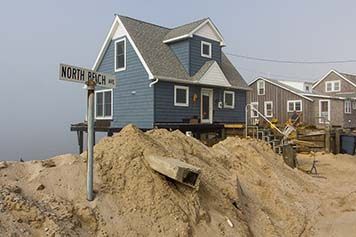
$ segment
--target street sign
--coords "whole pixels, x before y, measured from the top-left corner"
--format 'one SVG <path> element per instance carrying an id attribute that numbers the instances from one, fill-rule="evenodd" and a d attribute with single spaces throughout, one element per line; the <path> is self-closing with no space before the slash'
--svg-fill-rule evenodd
<path id="1" fill-rule="evenodd" d="M 59 75 L 59 79 L 61 80 L 74 82 L 86 84 L 89 80 L 95 81 L 96 86 L 102 87 L 105 88 L 115 88 L 116 84 L 116 78 L 112 75 L 105 73 L 101 73 L 93 71 L 93 70 L 75 66 L 63 64 L 60 64 Z"/>
<path id="2" fill-rule="evenodd" d="M 91 202 L 94 198 L 93 185 L 93 172 L 94 152 L 93 154 L 94 146 L 94 105 L 95 87 L 97 86 L 105 88 L 115 88 L 116 84 L 116 78 L 109 74 L 102 73 L 96 72 L 92 70 L 74 66 L 64 64 L 60 64 L 59 73 L 59 79 L 61 80 L 86 84 L 88 93 L 87 100 L 87 119 L 88 117 L 87 126 L 88 141 L 87 144 L 87 159 L 88 157 L 87 166 L 87 200 Z"/>

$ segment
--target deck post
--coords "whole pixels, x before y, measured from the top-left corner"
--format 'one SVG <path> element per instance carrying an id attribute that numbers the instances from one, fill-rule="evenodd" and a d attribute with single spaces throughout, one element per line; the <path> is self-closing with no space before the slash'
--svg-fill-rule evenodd
<path id="1" fill-rule="evenodd" d="M 326 153 L 330 153 L 331 143 L 331 130 L 330 126 L 327 126 L 325 130 L 325 151 Z"/>
<path id="2" fill-rule="evenodd" d="M 77 131 L 78 144 L 79 148 L 79 154 L 83 153 L 83 139 L 84 141 L 83 131 Z"/>
<path id="3" fill-rule="evenodd" d="M 340 143 L 341 129 L 336 129 L 335 134 L 335 154 L 339 154 L 341 149 Z"/>

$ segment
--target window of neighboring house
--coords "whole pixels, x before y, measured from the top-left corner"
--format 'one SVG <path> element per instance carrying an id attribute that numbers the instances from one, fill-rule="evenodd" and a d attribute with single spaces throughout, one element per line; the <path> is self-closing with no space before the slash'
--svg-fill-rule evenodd
<path id="1" fill-rule="evenodd" d="M 176 86 L 178 85 L 174 86 L 174 105 L 177 106 L 181 106 L 188 107 L 189 105 L 189 87 L 185 86 Z"/>
<path id="2" fill-rule="evenodd" d="M 271 101 L 265 101 L 264 104 L 264 115 L 267 117 L 273 117 L 273 102 Z"/>
<path id="3" fill-rule="evenodd" d="M 224 91 L 224 108 L 229 108 L 233 109 L 235 106 L 235 92 L 231 91 Z"/>
<path id="4" fill-rule="evenodd" d="M 297 112 L 301 112 L 302 110 L 302 101 L 300 100 L 288 100 L 287 103 L 287 112 L 292 112 L 296 111 Z"/>
<path id="5" fill-rule="evenodd" d="M 201 56 L 209 58 L 213 57 L 212 56 L 212 47 L 211 43 L 203 41 L 201 41 Z"/>
<path id="6" fill-rule="evenodd" d="M 113 99 L 112 95 L 112 91 L 111 89 L 109 90 L 105 90 L 95 91 L 95 105 L 96 103 L 95 111 L 95 115 L 96 119 L 112 119 L 112 109 L 113 103 L 112 105 Z"/>
<path id="7" fill-rule="evenodd" d="M 340 91 L 341 83 L 340 81 L 328 81 L 327 83 L 326 81 L 325 88 L 326 92 L 336 92 Z"/>
<path id="8" fill-rule="evenodd" d="M 115 72 L 121 71 L 126 69 L 126 39 L 124 38 L 116 41 L 115 42 Z"/>
<path id="9" fill-rule="evenodd" d="M 355 110 L 356 110 L 356 101 L 353 101 L 352 104 L 352 109 Z"/>
<path id="10" fill-rule="evenodd" d="M 251 107 L 251 115 L 250 113 L 251 117 L 251 118 L 255 118 L 259 117 L 257 112 L 254 110 L 258 110 L 258 102 L 252 102 L 251 105 L 252 109 Z"/>
<path id="11" fill-rule="evenodd" d="M 344 104 L 344 108 L 345 106 L 344 110 L 345 114 L 351 114 L 351 101 L 350 100 L 346 100 Z"/>
<path id="12" fill-rule="evenodd" d="M 257 83 L 257 87 L 258 95 L 265 95 L 265 81 L 263 80 L 259 80 Z"/>

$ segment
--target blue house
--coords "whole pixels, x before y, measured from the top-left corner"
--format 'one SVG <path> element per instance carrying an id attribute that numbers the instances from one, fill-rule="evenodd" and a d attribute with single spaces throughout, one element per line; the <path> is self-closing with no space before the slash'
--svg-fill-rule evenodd
<path id="1" fill-rule="evenodd" d="M 173 28 L 168 28 L 145 22 L 117 14 L 92 69 L 115 75 L 117 79 L 117 87 L 111 90 L 97 89 L 96 94 L 96 108 L 95 115 L 97 126 L 107 127 L 113 130 L 121 128 L 130 123 L 137 125 L 140 129 L 150 129 L 155 127 L 180 128 L 191 130 L 198 127 L 213 128 L 218 125 L 243 123 L 245 119 L 246 92 L 250 89 L 242 77 L 229 60 L 222 50 L 225 45 L 224 39 L 216 27 L 208 17 L 194 22 Z"/>

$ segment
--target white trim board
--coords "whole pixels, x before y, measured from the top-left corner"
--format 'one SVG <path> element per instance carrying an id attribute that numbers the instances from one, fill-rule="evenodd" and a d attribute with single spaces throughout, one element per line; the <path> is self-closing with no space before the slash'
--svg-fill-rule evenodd
<path id="1" fill-rule="evenodd" d="M 215 61 L 204 74 L 197 83 L 201 84 L 217 86 L 228 87 L 232 87 L 232 86 L 227 79 L 224 74 L 217 62 Z"/>
<path id="2" fill-rule="evenodd" d="M 163 41 L 163 43 L 167 43 L 177 41 L 186 38 L 192 38 L 195 33 L 200 29 L 207 24 L 209 24 L 211 28 L 212 28 L 214 32 L 220 40 L 220 46 L 225 46 L 224 40 L 222 36 L 216 27 L 212 22 L 210 19 L 208 19 L 206 20 L 190 32 L 187 34 L 182 35 L 172 38 L 168 39 Z M 213 40 L 215 40 L 214 38 Z"/>
<path id="3" fill-rule="evenodd" d="M 102 60 L 105 53 L 116 32 L 119 28 L 119 27 L 123 27 L 120 30 L 122 33 L 121 37 L 126 36 L 131 45 L 135 51 L 145 69 L 149 76 L 149 79 L 154 79 L 154 77 L 148 66 L 145 61 L 142 55 L 138 49 L 136 45 L 127 31 L 124 25 L 120 19 L 119 16 L 116 15 L 109 31 L 101 48 L 94 64 L 92 68 L 95 72 L 97 70 L 99 65 Z"/>
<path id="4" fill-rule="evenodd" d="M 331 120 L 331 101 L 327 99 L 322 99 L 324 100 L 319 100 L 319 117 L 322 117 L 321 114 L 321 102 L 328 102 L 328 118 L 327 118 L 330 122 Z M 322 119 L 320 118 L 319 119 L 319 123 L 322 123 Z M 327 121 L 326 121 L 327 123 L 329 122 Z"/>
<path id="5" fill-rule="evenodd" d="M 267 82 L 272 84 L 278 87 L 288 91 L 305 99 L 309 101 L 313 102 L 313 99 L 307 97 L 300 93 L 295 92 L 287 88 L 275 83 L 274 82 L 267 79 L 263 77 L 258 77 L 252 81 L 248 84 L 250 86 L 258 80 L 263 79 L 261 80 L 267 81 Z"/>
<path id="6" fill-rule="evenodd" d="M 189 87 L 187 86 L 174 85 L 174 106 L 183 107 L 189 107 Z M 176 101 L 177 99 L 177 95 L 176 91 L 177 89 L 181 89 L 186 91 L 186 103 L 180 103 Z"/>
<path id="7" fill-rule="evenodd" d="M 320 81 L 321 83 L 327 76 L 333 72 L 338 75 L 338 76 L 346 81 L 355 87 L 356 87 L 356 84 L 352 82 L 337 71 L 333 69 L 331 69 L 328 73 L 324 75 L 321 79 L 314 84 L 312 88 L 314 89 L 319 83 L 320 85 Z M 341 88 L 341 83 L 340 86 Z"/>

